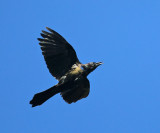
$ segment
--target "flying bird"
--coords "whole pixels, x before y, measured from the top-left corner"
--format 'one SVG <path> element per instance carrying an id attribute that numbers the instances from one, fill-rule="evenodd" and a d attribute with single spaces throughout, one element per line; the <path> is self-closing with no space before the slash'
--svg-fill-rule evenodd
<path id="1" fill-rule="evenodd" d="M 87 80 L 87 75 L 97 68 L 98 66 L 102 64 L 102 62 L 91 62 L 86 64 L 82 64 L 78 59 L 75 51 L 71 45 L 59 34 L 55 31 L 50 28 L 46 27 L 47 31 L 42 30 L 41 34 L 42 38 L 38 38 L 39 42 L 39 44 L 41 47 L 42 53 L 50 73 L 59 81 L 56 85 L 42 92 L 35 94 L 33 98 L 30 102 L 33 108 L 34 107 L 42 104 L 46 101 L 53 96 L 58 93 L 62 96 L 65 101 L 70 104 L 79 100 L 87 97 L 90 91 L 90 84 L 88 78 Z"/>

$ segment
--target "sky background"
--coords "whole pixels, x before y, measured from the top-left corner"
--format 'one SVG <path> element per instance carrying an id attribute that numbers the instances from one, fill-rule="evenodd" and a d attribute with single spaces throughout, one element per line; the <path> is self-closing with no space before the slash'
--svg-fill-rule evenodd
<path id="1" fill-rule="evenodd" d="M 83 0 L 79 1 L 71 0 L 29 0 L 25 1 L 17 0 L 0 0 L 0 44 L 1 48 L 0 57 L 0 87 L 1 91 L 0 96 L 0 132 L 3 133 L 93 133 L 160 133 L 160 0 Z M 64 102 L 59 94 L 55 96 L 39 107 L 31 108 L 29 102 L 35 93 L 42 91 L 58 83 L 51 75 L 47 68 L 40 49 L 37 39 L 40 35 L 41 31 L 47 26 L 55 30 L 63 36 L 74 47 L 81 62 L 84 63 L 101 61 L 105 63 L 88 76 L 91 86 L 91 92 L 87 98 L 70 105 Z"/>

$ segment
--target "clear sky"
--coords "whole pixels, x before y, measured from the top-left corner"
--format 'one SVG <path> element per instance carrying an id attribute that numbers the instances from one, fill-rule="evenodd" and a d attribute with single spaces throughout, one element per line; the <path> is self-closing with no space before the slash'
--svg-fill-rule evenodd
<path id="1" fill-rule="evenodd" d="M 3 133 L 160 133 L 160 0 L 83 0 L 79 1 L 71 0 L 29 0 L 25 1 L 19 0 L 5 0 L 0 2 L 0 49 L 1 47 L 0 58 L 1 63 L 0 68 L 0 87 L 1 91 L 0 96 L 0 132 Z M 51 75 L 48 70 L 45 63 L 37 39 L 40 35 L 41 30 L 44 30 L 46 26 L 52 28 L 65 37 L 68 42 L 75 48 L 79 58 L 82 63 L 101 61 L 105 63 L 88 76 L 91 86 L 90 94 L 87 98 L 70 105 L 64 102 L 59 94 L 55 96 L 39 107 L 31 108 L 29 102 L 35 93 L 42 91 L 58 83 Z"/>

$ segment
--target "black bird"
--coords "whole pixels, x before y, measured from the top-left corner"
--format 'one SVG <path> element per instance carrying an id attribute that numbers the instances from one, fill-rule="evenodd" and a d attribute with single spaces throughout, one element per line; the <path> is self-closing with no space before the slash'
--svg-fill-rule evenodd
<path id="1" fill-rule="evenodd" d="M 77 101 L 88 96 L 90 89 L 90 84 L 88 78 L 87 80 L 87 75 L 94 70 L 100 65 L 102 64 L 102 62 L 98 62 L 98 63 L 93 62 L 86 64 L 81 64 L 77 57 L 76 53 L 72 46 L 59 34 L 53 30 L 47 27 L 46 28 L 49 32 L 44 31 L 42 30 L 41 36 L 44 38 L 38 38 L 39 42 L 40 41 L 39 45 L 41 46 L 42 53 L 46 62 L 48 68 L 50 72 L 59 82 L 58 84 L 42 92 L 35 94 L 33 98 L 30 102 L 31 105 L 32 103 L 32 107 L 34 107 L 42 104 L 57 93 L 60 93 L 64 100 L 68 103 L 76 102 Z"/>

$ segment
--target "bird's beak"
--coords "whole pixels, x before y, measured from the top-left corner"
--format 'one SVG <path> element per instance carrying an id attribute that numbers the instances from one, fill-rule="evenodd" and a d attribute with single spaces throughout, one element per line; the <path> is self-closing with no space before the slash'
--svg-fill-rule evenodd
<path id="1" fill-rule="evenodd" d="M 101 62 L 97 62 L 96 65 L 98 66 L 104 64 Z"/>

